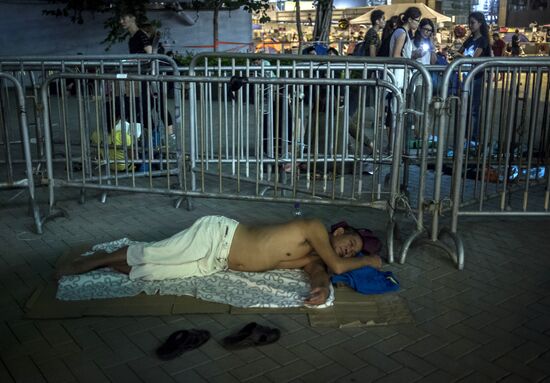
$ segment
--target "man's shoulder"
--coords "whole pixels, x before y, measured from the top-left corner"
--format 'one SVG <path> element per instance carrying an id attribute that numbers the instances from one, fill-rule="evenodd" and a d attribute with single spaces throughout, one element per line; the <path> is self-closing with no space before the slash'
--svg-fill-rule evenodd
<path id="1" fill-rule="evenodd" d="M 377 36 L 378 34 L 376 30 L 372 27 L 367 31 L 366 36 Z"/>

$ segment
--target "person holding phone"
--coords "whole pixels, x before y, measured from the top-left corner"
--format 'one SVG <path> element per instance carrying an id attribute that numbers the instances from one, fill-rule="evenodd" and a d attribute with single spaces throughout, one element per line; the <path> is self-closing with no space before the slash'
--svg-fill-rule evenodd
<path id="1" fill-rule="evenodd" d="M 430 19 L 424 18 L 420 22 L 418 28 L 415 33 L 413 44 L 416 49 L 418 53 L 419 57 L 416 58 L 416 61 L 420 62 L 425 65 L 434 65 L 437 60 L 436 50 L 433 38 L 435 35 L 435 27 L 433 22 Z"/>

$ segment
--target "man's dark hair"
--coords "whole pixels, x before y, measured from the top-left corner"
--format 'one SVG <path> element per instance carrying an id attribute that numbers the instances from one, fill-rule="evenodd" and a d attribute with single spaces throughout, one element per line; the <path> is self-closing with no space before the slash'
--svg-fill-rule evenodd
<path id="1" fill-rule="evenodd" d="M 373 10 L 370 16 L 371 22 L 372 25 L 374 26 L 376 22 L 377 21 L 383 17 L 384 17 L 384 12 L 381 10 L 375 9 L 377 10 Z"/>

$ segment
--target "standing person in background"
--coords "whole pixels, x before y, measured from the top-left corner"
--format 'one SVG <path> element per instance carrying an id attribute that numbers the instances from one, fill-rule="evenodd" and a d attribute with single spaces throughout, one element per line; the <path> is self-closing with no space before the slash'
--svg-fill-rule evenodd
<path id="1" fill-rule="evenodd" d="M 520 55 L 519 36 L 519 31 L 517 28 L 512 36 L 511 43 L 511 55 L 514 56 L 518 56 Z"/>
<path id="2" fill-rule="evenodd" d="M 376 56 L 383 57 L 390 57 L 390 49 L 389 51 L 391 37 L 394 31 L 398 27 L 399 16 L 392 16 L 385 24 L 382 32 L 381 43 L 378 51 Z"/>
<path id="3" fill-rule="evenodd" d="M 470 57 L 491 57 L 491 49 L 489 29 L 484 16 L 481 12 L 472 12 L 469 16 L 469 28 L 471 33 L 460 49 L 456 54 L 457 56 Z M 481 100 L 483 77 L 483 73 L 479 73 L 474 79 L 471 91 L 472 102 L 471 111 L 471 140 L 477 141 L 479 134 L 479 113 Z"/>
<path id="4" fill-rule="evenodd" d="M 504 56 L 505 49 L 506 45 L 504 41 L 500 38 L 500 36 L 498 32 L 496 32 L 492 35 L 493 39 L 493 43 L 491 47 L 492 48 L 493 56 L 496 57 L 500 57 Z M 503 73 L 501 72 L 498 77 L 498 80 L 502 80 L 503 76 Z M 496 77 L 494 81 L 497 81 Z"/>
<path id="5" fill-rule="evenodd" d="M 122 27 L 128 31 L 130 38 L 128 42 L 130 54 L 152 54 L 155 46 L 155 52 L 158 45 L 158 34 L 151 23 L 143 24 L 143 29 L 138 26 L 136 15 L 130 13 L 122 14 L 119 22 Z M 152 115 L 153 122 L 154 126 L 153 131 L 153 147 L 160 145 L 161 141 L 164 141 L 164 123 L 162 119 L 165 115 L 163 106 L 162 97 L 157 86 L 150 88 L 152 92 L 151 108 L 159 112 Z M 147 82 L 141 81 L 141 108 L 143 111 L 143 121 L 145 127 L 148 122 L 149 108 L 147 105 L 148 92 L 147 91 Z M 176 139 L 173 129 L 173 125 L 171 113 L 167 111 L 167 129 L 169 145 L 175 149 Z"/>
<path id="6" fill-rule="evenodd" d="M 153 50 L 149 36 L 142 30 L 138 26 L 136 20 L 136 16 L 132 14 L 128 13 L 122 15 L 120 19 L 120 23 L 123 28 L 127 30 L 130 35 L 130 38 L 128 42 L 129 48 L 129 53 L 134 54 L 142 54 L 144 53 L 151 54 Z"/>
<path id="7" fill-rule="evenodd" d="M 411 37 L 418 28 L 421 18 L 421 11 L 416 7 L 409 7 L 404 13 L 399 16 L 398 26 L 393 33 L 390 40 L 390 56 L 397 58 L 405 58 L 414 60 L 422 56 L 422 49 L 415 49 Z M 395 78 L 397 87 L 403 89 L 407 87 L 410 77 L 411 69 L 394 69 Z M 391 128 L 393 125 L 393 121 L 391 121 L 388 136 L 389 144 L 393 136 L 393 132 Z M 391 114 L 393 100 L 388 101 L 388 109 Z M 407 124 L 412 126 L 412 122 Z"/>
<path id="8" fill-rule="evenodd" d="M 379 10 L 372 11 L 370 16 L 372 27 L 367 31 L 365 40 L 357 45 L 353 53 L 353 56 L 364 57 L 376 57 L 379 49 L 381 41 L 379 36 L 379 32 L 386 24 L 384 15 L 384 11 Z M 352 116 L 356 113 L 359 103 L 359 87 L 354 86 L 350 88 L 350 100 L 349 115 Z M 363 87 L 365 91 L 366 103 L 368 105 L 372 104 L 373 100 L 373 87 Z M 376 78 L 376 72 L 371 72 L 368 78 Z"/>
<path id="9" fill-rule="evenodd" d="M 384 12 L 380 10 L 374 10 L 371 14 L 371 20 L 372 26 L 367 32 L 364 43 L 365 47 L 365 55 L 371 57 L 376 57 L 380 47 L 381 41 L 379 35 L 379 31 L 384 28 L 386 23 L 385 20 Z"/>
<path id="10" fill-rule="evenodd" d="M 414 47 L 421 52 L 421 56 L 416 58 L 417 61 L 422 63 L 425 65 L 434 65 L 437 60 L 435 44 L 433 38 L 435 34 L 435 27 L 433 23 L 430 19 L 424 18 L 419 22 L 419 27 L 416 31 L 414 36 L 413 43 Z"/>
<path id="11" fill-rule="evenodd" d="M 421 18 L 421 11 L 416 7 L 409 7 L 404 13 L 400 15 L 398 27 L 396 29 L 393 33 L 390 42 L 390 53 L 391 57 L 399 57 L 412 59 L 416 59 L 421 56 L 421 49 L 414 49 L 411 37 L 418 28 Z"/>
<path id="12" fill-rule="evenodd" d="M 399 16 L 393 16 L 385 23 L 385 27 L 383 28 L 381 42 L 380 47 L 377 54 L 378 57 L 390 57 L 390 45 L 391 37 L 393 33 L 398 26 L 399 22 Z M 389 152 L 391 149 L 391 130 L 393 118 L 391 108 L 392 93 L 387 93 L 386 97 L 387 101 L 387 105 L 385 111 L 386 115 L 384 123 L 388 134 L 388 142 L 386 146 L 386 152 Z"/>
<path id="13" fill-rule="evenodd" d="M 492 34 L 493 40 L 492 49 L 494 57 L 497 57 L 504 56 L 505 47 L 505 43 L 500 37 L 499 33 L 497 32 L 496 32 Z"/>

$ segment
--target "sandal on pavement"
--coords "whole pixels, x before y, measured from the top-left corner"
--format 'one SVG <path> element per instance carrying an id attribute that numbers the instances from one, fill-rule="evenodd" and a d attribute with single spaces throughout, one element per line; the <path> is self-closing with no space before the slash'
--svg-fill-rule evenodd
<path id="1" fill-rule="evenodd" d="M 175 358 L 186 352 L 197 348 L 210 339 L 210 333 L 206 330 L 197 330 L 193 329 L 191 330 L 180 330 L 173 333 L 166 340 L 156 351 L 158 357 L 163 360 L 170 360 Z"/>
<path id="2" fill-rule="evenodd" d="M 278 329 L 259 325 L 255 322 L 251 322 L 244 327 L 237 333 L 224 338 L 222 344 L 224 348 L 234 350 L 241 349 L 249 347 L 267 345 L 276 342 L 280 337 L 280 330 Z"/>

